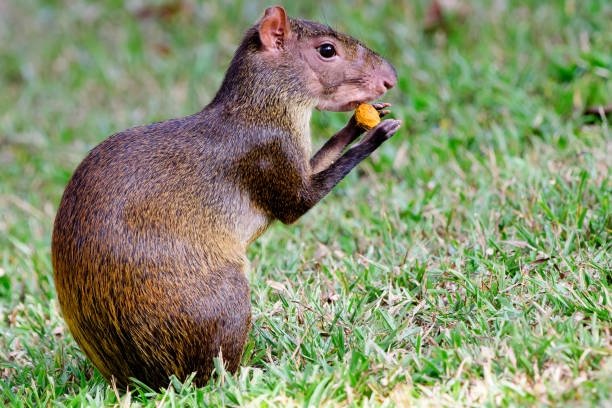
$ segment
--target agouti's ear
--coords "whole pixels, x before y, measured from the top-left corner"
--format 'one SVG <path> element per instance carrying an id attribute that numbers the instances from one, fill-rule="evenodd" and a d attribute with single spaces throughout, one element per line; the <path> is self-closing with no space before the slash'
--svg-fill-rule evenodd
<path id="1" fill-rule="evenodd" d="M 290 28 L 288 19 L 285 10 L 279 6 L 266 8 L 264 16 L 260 22 L 259 29 L 259 35 L 263 47 L 265 51 L 280 52 L 283 48 L 283 46 L 290 33 Z"/>

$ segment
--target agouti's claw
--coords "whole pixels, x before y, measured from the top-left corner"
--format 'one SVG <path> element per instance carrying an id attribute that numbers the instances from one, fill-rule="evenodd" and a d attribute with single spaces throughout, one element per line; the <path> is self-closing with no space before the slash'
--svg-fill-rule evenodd
<path id="1" fill-rule="evenodd" d="M 377 110 L 380 110 L 391 106 L 391 104 L 390 103 L 386 103 L 378 102 L 371 105 Z"/>

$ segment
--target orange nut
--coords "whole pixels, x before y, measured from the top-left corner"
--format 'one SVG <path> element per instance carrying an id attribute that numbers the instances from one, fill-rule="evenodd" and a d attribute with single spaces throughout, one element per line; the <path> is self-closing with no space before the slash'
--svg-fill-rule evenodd
<path id="1" fill-rule="evenodd" d="M 370 104 L 362 103 L 356 108 L 355 112 L 355 116 L 357 124 L 364 129 L 369 130 L 378 125 L 381 121 L 377 110 Z"/>

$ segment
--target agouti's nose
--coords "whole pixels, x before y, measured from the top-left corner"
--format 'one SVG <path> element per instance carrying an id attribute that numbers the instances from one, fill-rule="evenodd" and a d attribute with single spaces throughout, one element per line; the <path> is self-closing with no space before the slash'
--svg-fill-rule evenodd
<path id="1" fill-rule="evenodd" d="M 385 88 L 390 89 L 397 84 L 398 76 L 397 78 L 397 73 L 394 67 L 389 62 L 388 65 L 388 77 L 385 82 Z"/>
<path id="2" fill-rule="evenodd" d="M 396 85 L 398 79 L 397 77 L 397 73 L 394 67 L 389 63 L 385 59 L 385 63 L 382 68 L 381 77 L 383 85 L 387 91 Z"/>

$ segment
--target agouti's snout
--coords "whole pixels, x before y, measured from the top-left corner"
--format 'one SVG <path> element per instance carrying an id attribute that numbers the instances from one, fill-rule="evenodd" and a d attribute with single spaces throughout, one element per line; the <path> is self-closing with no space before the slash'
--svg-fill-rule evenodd
<path id="1" fill-rule="evenodd" d="M 397 84 L 397 73 L 394 66 L 384 59 L 384 63 L 380 65 L 379 79 L 383 93 L 392 88 Z"/>

